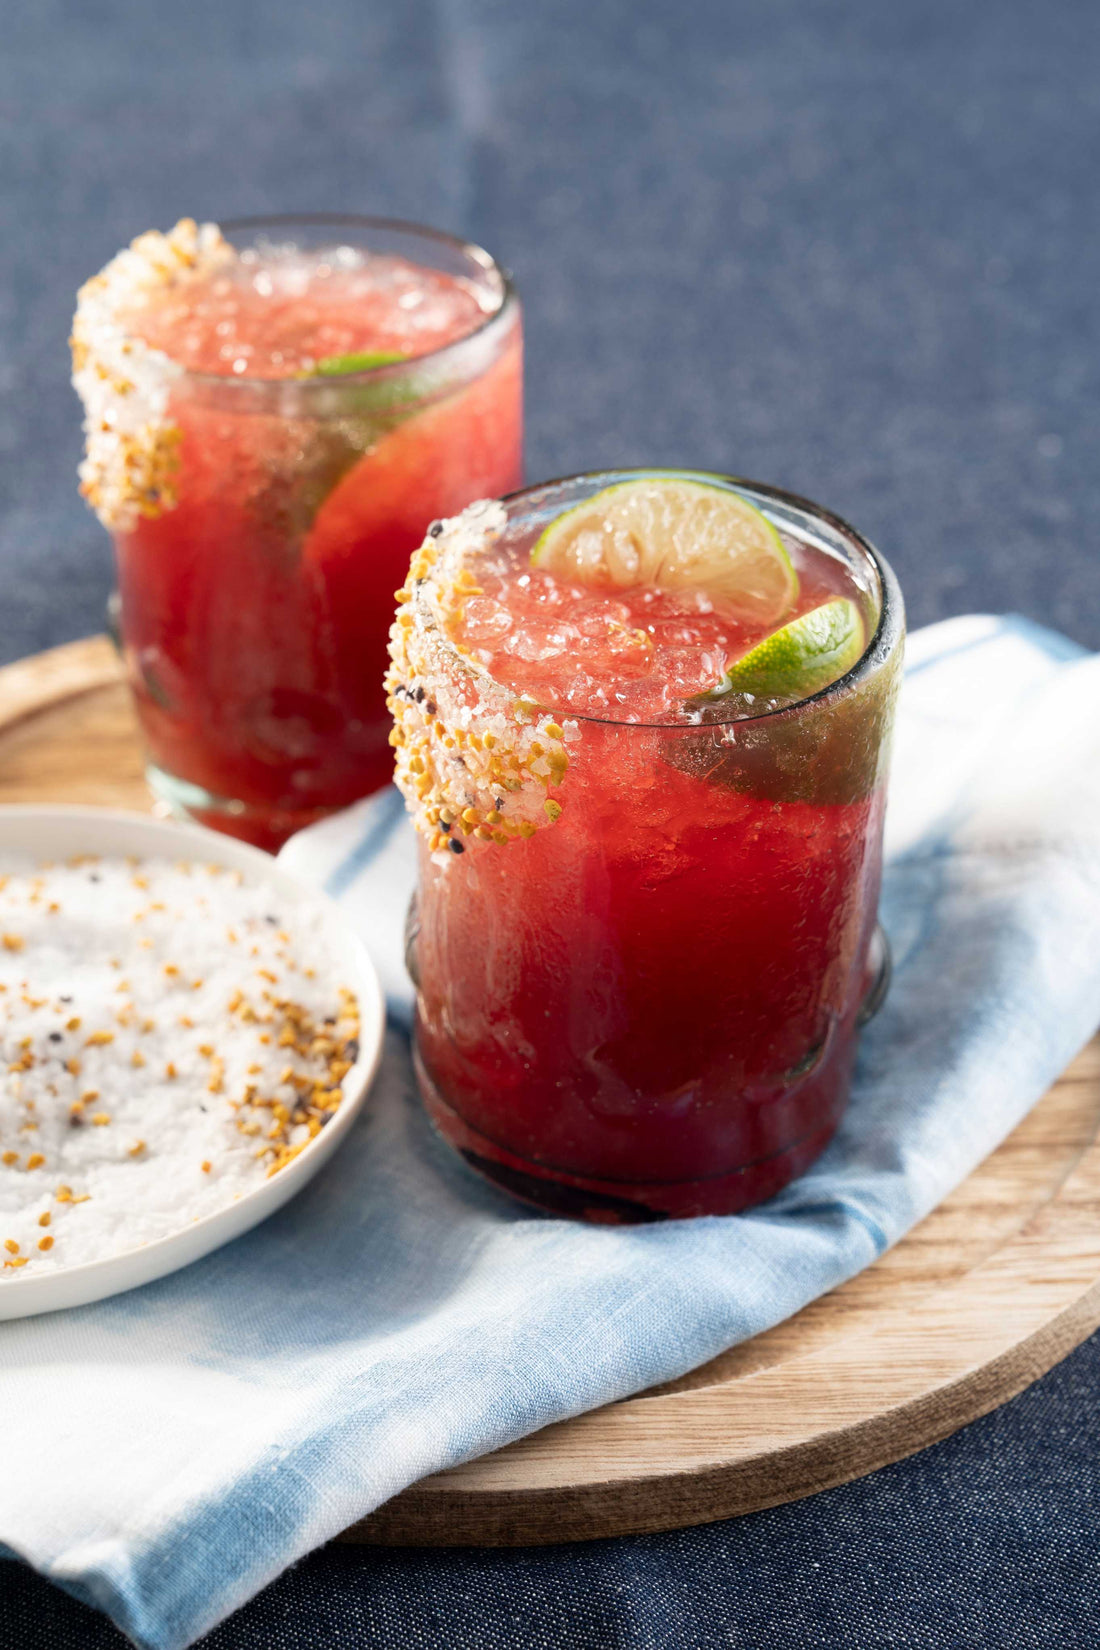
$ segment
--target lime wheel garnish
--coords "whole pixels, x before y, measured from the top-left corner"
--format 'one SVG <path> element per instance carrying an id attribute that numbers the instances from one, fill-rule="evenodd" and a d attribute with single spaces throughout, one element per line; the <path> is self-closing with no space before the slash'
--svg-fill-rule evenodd
<path id="1" fill-rule="evenodd" d="M 798 579 L 780 535 L 770 521 L 739 494 L 729 489 L 673 477 L 655 477 L 614 484 L 554 519 L 532 549 L 531 564 L 555 576 L 578 584 L 620 589 L 642 586 L 668 591 L 700 591 L 738 616 L 761 625 L 776 624 L 789 611 L 798 593 Z"/>

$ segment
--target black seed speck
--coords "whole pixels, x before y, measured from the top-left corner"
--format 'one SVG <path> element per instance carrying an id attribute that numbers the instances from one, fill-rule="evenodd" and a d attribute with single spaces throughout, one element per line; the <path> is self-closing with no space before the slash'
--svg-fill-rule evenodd
<path id="1" fill-rule="evenodd" d="M 58 1000 L 64 1004 L 71 1004 L 72 1000 L 71 995 L 61 995 Z"/>
<path id="2" fill-rule="evenodd" d="M 89 881 L 93 883 L 98 883 L 102 880 L 99 874 L 94 872 L 89 874 Z"/>
<path id="3" fill-rule="evenodd" d="M 428 702 L 425 708 L 428 715 L 434 717 L 438 714 L 438 708 L 434 699 Z"/>
<path id="4" fill-rule="evenodd" d="M 455 838 L 450 838 L 449 843 L 450 850 L 457 854 L 461 854 L 465 851 L 464 844 Z"/>
<path id="5" fill-rule="evenodd" d="M 268 923 L 274 926 L 277 926 L 279 920 L 277 916 L 272 914 L 266 914 L 264 920 Z"/>
<path id="6" fill-rule="evenodd" d="M 353 1063 L 358 1059 L 360 1051 L 360 1045 L 359 1040 L 355 1038 L 350 1038 L 345 1045 L 345 1057 Z"/>
<path id="7" fill-rule="evenodd" d="M 69 1119 L 69 1128 L 78 1128 L 82 1126 L 84 1121 L 79 1112 L 71 1112 Z"/>
<path id="8" fill-rule="evenodd" d="M 422 685 L 418 685 L 415 691 L 414 698 L 418 704 L 423 702 L 426 696 L 425 691 Z"/>
<path id="9" fill-rule="evenodd" d="M 442 534 L 443 528 L 443 524 L 442 520 L 435 520 L 430 525 L 428 529 L 428 535 L 434 538 L 438 538 Z"/>
<path id="10" fill-rule="evenodd" d="M 200 1104 L 199 1108 L 204 1114 L 207 1113 L 207 1109 L 204 1105 Z"/>
<path id="11" fill-rule="evenodd" d="M 61 1032 L 55 1031 L 49 1032 L 49 1040 L 54 1043 L 59 1043 L 63 1040 Z"/>
<path id="12" fill-rule="evenodd" d="M 505 799 L 501 797 L 494 798 L 494 806 L 497 811 L 503 811 L 505 804 Z"/>

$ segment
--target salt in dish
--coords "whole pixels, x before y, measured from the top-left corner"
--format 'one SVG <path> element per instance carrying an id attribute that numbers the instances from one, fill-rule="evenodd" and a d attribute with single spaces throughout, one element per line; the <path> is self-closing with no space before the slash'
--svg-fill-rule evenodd
<path id="1" fill-rule="evenodd" d="M 278 1205 L 304 1177 L 294 1167 L 318 1156 L 362 1097 L 377 1058 L 382 1020 L 377 985 L 362 949 L 346 931 L 332 905 L 283 874 L 267 855 L 202 830 L 95 811 L 8 809 L 0 813 L 0 1317 L 49 1308 L 51 1302 L 10 1311 L 29 1284 L 99 1279 L 91 1299 L 124 1286 L 103 1273 L 127 1257 L 155 1258 L 182 1233 L 212 1237 L 194 1253 L 216 1246 L 227 1213 L 233 1236 Z M 138 1266 L 137 1282 L 195 1257 L 191 1252 L 165 1266 Z M 55 1305 L 72 1304 L 71 1289 L 59 1288 Z"/>

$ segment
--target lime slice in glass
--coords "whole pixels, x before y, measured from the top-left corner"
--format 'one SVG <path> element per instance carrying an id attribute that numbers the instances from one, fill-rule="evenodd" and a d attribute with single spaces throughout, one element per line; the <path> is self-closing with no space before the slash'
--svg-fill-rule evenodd
<path id="1" fill-rule="evenodd" d="M 328 356 L 318 361 L 313 369 L 313 375 L 330 376 L 338 376 L 358 373 L 397 363 L 408 358 L 400 352 L 359 352 L 348 354 Z"/>
<path id="2" fill-rule="evenodd" d="M 839 679 L 858 662 L 865 648 L 865 625 L 857 604 L 849 598 L 835 598 L 809 611 L 770 635 L 732 665 L 709 698 L 736 692 L 760 698 L 800 699 L 808 697 Z"/>
<path id="3" fill-rule="evenodd" d="M 776 624 L 789 610 L 798 592 L 798 579 L 779 534 L 765 516 L 734 491 L 676 477 L 656 477 L 615 484 L 556 518 L 542 533 L 531 554 L 532 565 L 575 583 L 621 589 L 641 585 L 664 590 L 699 591 L 745 618 L 761 624 Z"/>

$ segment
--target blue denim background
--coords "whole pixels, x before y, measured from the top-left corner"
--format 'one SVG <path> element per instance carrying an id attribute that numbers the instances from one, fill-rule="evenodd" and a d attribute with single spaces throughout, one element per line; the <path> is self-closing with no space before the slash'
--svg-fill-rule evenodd
<path id="1" fill-rule="evenodd" d="M 901 575 L 914 625 L 959 611 L 1018 609 L 1100 647 L 1100 585 L 1093 535 L 1100 501 L 1096 179 L 1100 168 L 1099 10 L 1088 0 L 959 5 L 953 0 L 683 0 L 309 0 L 40 0 L 4 13 L 0 47 L 0 659 L 99 629 L 111 572 L 105 536 L 74 495 L 80 426 L 63 350 L 76 286 L 137 231 L 176 219 L 311 207 L 395 213 L 480 238 L 517 272 L 528 310 L 529 475 L 630 461 L 705 464 L 765 478 L 829 502 L 880 542 Z M 211 1637 L 217 1650 L 302 1646 L 651 1647 L 1085 1647 L 1100 1641 L 1096 1388 L 1100 1350 L 1094 1341 L 1004 1410 L 921 1456 L 816 1499 L 705 1530 L 520 1554 L 333 1551 L 312 1558 Z M 121 1645 L 114 1629 L 15 1566 L 0 1565 L 0 1647 Z"/>

